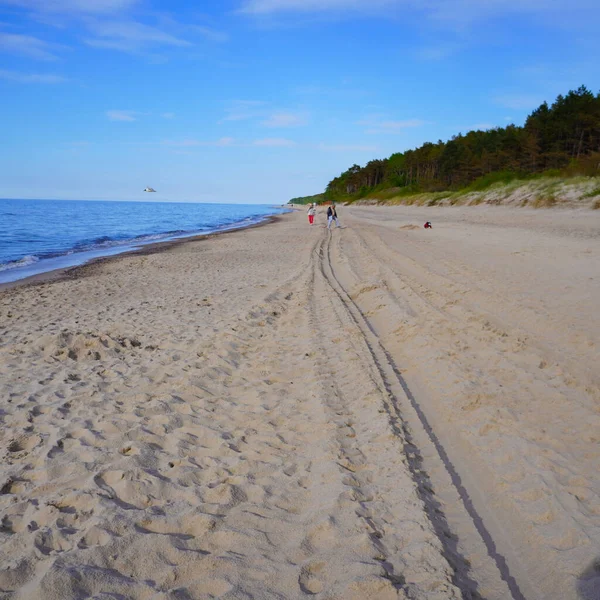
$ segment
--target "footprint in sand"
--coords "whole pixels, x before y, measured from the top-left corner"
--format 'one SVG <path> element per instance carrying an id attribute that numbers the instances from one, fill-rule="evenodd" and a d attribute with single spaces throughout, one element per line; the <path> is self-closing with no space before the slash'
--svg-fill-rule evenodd
<path id="1" fill-rule="evenodd" d="M 41 444 L 42 438 L 36 434 L 30 435 L 23 435 L 11 441 L 8 446 L 8 451 L 11 455 L 21 457 L 27 454 L 36 447 Z"/>
<path id="2" fill-rule="evenodd" d="M 164 535 L 181 536 L 200 537 L 215 529 L 217 520 L 214 517 L 208 514 L 198 512 L 184 515 L 174 519 L 167 517 L 153 517 L 144 519 L 136 523 L 136 527 L 144 533 L 152 533 Z"/>
<path id="3" fill-rule="evenodd" d="M 87 549 L 104 546 L 110 543 L 116 536 L 112 535 L 106 530 L 94 525 L 88 530 L 78 543 L 78 548 L 83 549 Z"/>
<path id="4" fill-rule="evenodd" d="M 329 519 L 311 528 L 301 544 L 304 550 L 311 552 L 318 552 L 331 549 L 335 547 L 338 541 L 338 537 L 336 531 L 334 519 L 330 517 Z"/>
<path id="5" fill-rule="evenodd" d="M 65 529 L 46 529 L 38 532 L 34 539 L 34 545 L 42 554 L 47 555 L 59 553 L 73 549 L 76 543 L 75 536 L 78 530 L 70 528 Z"/>
<path id="6" fill-rule="evenodd" d="M 313 595 L 321 592 L 325 588 L 326 562 L 313 562 L 302 567 L 300 575 L 298 580 L 301 590 L 305 593 Z"/>

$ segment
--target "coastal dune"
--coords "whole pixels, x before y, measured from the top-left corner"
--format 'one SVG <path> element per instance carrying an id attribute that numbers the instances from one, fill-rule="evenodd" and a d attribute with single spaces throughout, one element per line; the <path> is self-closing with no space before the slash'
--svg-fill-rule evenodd
<path id="1" fill-rule="evenodd" d="M 50 281 L 0 289 L 0 453 L 0 597 L 12 600 L 102 598 L 168 599 L 249 598 L 387 598 L 596 599 L 600 591 L 599 412 L 598 345 L 600 341 L 599 215 L 591 211 L 521 211 L 485 208 L 341 207 L 342 229 L 326 230 L 322 212 L 310 228 L 303 211 L 281 216 L 268 225 L 145 250 L 73 269 Z M 433 230 L 421 229 L 425 219 L 433 222 Z"/>

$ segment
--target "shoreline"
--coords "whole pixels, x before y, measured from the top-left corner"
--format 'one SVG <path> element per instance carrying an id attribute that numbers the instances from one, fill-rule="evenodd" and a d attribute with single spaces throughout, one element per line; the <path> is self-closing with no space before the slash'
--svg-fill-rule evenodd
<path id="1" fill-rule="evenodd" d="M 92 258 L 78 265 L 53 269 L 12 281 L 0 282 L 0 292 L 22 286 L 30 286 L 73 278 L 78 276 L 77 271 L 107 261 L 117 260 L 126 256 L 150 254 L 167 250 L 173 246 L 184 243 L 199 241 L 213 237 L 266 225 L 276 222 L 282 215 L 271 215 L 264 218 L 259 222 L 239 227 L 235 227 L 203 234 L 194 235 L 163 241 L 151 242 L 129 250 L 125 250 L 116 254 Z"/>

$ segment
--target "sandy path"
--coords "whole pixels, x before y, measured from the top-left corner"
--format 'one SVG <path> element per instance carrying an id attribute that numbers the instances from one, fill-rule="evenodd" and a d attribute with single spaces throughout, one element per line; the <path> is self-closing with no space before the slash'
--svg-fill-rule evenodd
<path id="1" fill-rule="evenodd" d="M 430 496 L 405 453 L 406 438 L 400 422 L 390 411 L 390 394 L 372 351 L 339 292 L 324 260 L 330 239 L 323 228 L 306 229 L 303 214 L 284 217 L 278 224 L 181 244 L 161 253 L 125 256 L 76 270 L 65 280 L 0 292 L 0 375 L 2 386 L 0 449 L 0 597 L 12 600 L 102 598 L 169 599 L 240 598 L 458 598 L 475 585 L 442 518 L 431 519 Z"/>
<path id="2" fill-rule="evenodd" d="M 424 455 L 424 467 L 431 477 L 451 529 L 459 535 L 458 549 L 471 563 L 484 597 L 510 597 L 494 580 L 492 568 L 482 563 L 477 534 L 515 598 L 577 598 L 599 598 L 600 583 L 594 563 L 600 557 L 599 446 L 600 429 L 598 352 L 600 331 L 597 309 L 600 302 L 600 216 L 593 212 L 525 211 L 454 209 L 369 208 L 355 207 L 344 211 L 345 230 L 332 232 L 330 261 L 342 286 L 394 366 L 400 367 L 411 404 L 403 412 Z M 463 487 L 445 485 L 444 478 L 459 479 Z M 425 219 L 435 222 L 432 232 L 421 228 Z"/>

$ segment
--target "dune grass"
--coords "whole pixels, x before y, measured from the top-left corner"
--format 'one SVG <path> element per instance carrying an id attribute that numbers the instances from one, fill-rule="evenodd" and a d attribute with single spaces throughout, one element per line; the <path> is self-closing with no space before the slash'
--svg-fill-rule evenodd
<path id="1" fill-rule="evenodd" d="M 474 206 L 482 204 L 497 205 L 510 205 L 534 208 L 548 208 L 560 206 L 578 206 L 600 209 L 600 177 L 590 177 L 580 176 L 566 177 L 550 171 L 532 176 L 522 175 L 509 171 L 492 174 L 482 177 L 463 189 L 455 191 L 450 190 L 426 192 L 407 188 L 391 188 L 375 191 L 362 198 L 355 198 L 351 202 L 375 202 L 388 205 L 443 206 L 465 205 Z"/>

